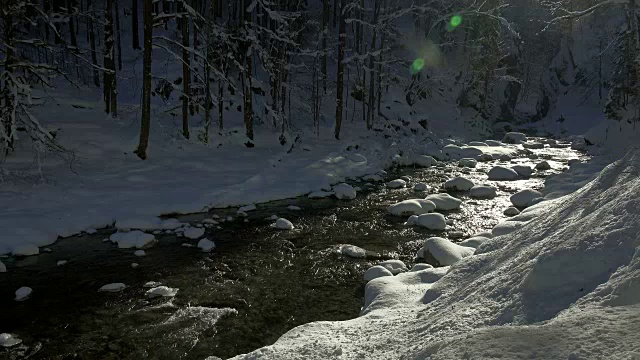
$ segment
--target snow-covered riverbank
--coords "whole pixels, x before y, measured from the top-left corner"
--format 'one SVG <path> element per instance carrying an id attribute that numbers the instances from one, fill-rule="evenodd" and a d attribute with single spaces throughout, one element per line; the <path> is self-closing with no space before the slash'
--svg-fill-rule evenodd
<path id="1" fill-rule="evenodd" d="M 429 269 L 373 280 L 367 286 L 365 315 L 351 321 L 312 323 L 293 329 L 273 345 L 237 358 L 242 359 L 271 358 L 275 359 L 344 358 L 386 359 L 409 358 L 572 358 L 633 358 L 640 355 L 640 336 L 637 331 L 640 314 L 640 208 L 637 195 L 640 191 L 640 151 L 632 150 L 622 159 L 608 166 L 598 174 L 599 165 L 573 165 L 568 173 L 549 180 L 545 193 L 555 199 L 535 205 L 508 221 L 519 224 L 508 234 L 495 237 L 478 248 L 475 255 L 446 268 Z M 581 189 L 564 196 L 559 196 L 578 187 Z M 585 184 L 595 174 L 596 179 Z"/>

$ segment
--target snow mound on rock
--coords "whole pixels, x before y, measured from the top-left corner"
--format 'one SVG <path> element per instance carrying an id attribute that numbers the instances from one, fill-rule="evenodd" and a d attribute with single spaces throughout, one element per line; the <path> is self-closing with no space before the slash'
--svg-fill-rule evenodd
<path id="1" fill-rule="evenodd" d="M 98 289 L 99 292 L 119 292 L 125 289 L 126 285 L 123 283 L 111 283 L 105 285 Z"/>
<path id="2" fill-rule="evenodd" d="M 388 188 L 393 189 L 403 188 L 406 187 L 406 181 L 402 179 L 396 179 L 391 181 L 386 184 Z"/>
<path id="3" fill-rule="evenodd" d="M 293 230 L 294 226 L 292 222 L 284 218 L 278 218 L 274 224 L 271 225 L 277 229 L 284 230 Z"/>
<path id="4" fill-rule="evenodd" d="M 21 287 L 15 291 L 15 296 L 14 300 L 17 301 L 23 301 L 29 298 L 33 291 L 30 287 Z"/>
<path id="5" fill-rule="evenodd" d="M 538 191 L 530 189 L 525 189 L 511 196 L 510 200 L 513 205 L 518 208 L 523 208 L 529 206 L 533 200 L 539 198 L 543 197 L 542 193 Z"/>
<path id="6" fill-rule="evenodd" d="M 429 200 L 419 199 L 411 199 L 409 200 L 405 200 L 398 203 L 392 205 L 387 208 L 387 211 L 391 214 L 395 216 L 404 216 L 409 214 L 414 215 L 420 215 L 432 212 L 436 209 L 435 203 Z"/>
<path id="7" fill-rule="evenodd" d="M 345 183 L 341 183 L 341 184 L 336 185 L 333 187 L 333 191 L 335 195 L 338 199 L 344 200 L 348 200 L 355 199 L 357 195 L 356 191 L 352 186 Z"/>
<path id="8" fill-rule="evenodd" d="M 438 262 L 440 265 L 447 266 L 455 263 L 466 257 L 472 256 L 475 252 L 475 248 L 458 245 L 446 239 L 437 237 L 426 239 L 424 246 L 425 253 L 429 252 Z"/>
<path id="9" fill-rule="evenodd" d="M 470 158 L 466 158 L 459 160 L 458 165 L 460 167 L 476 168 L 478 162 L 476 159 Z"/>
<path id="10" fill-rule="evenodd" d="M 429 186 L 427 184 L 423 183 L 417 183 L 419 184 L 415 184 L 413 188 L 414 191 L 427 191 L 429 190 Z"/>
<path id="11" fill-rule="evenodd" d="M 208 239 L 205 238 L 198 241 L 197 247 L 203 251 L 204 252 L 209 252 L 213 250 L 216 246 L 214 242 Z"/>
<path id="12" fill-rule="evenodd" d="M 183 235 L 188 238 L 194 240 L 199 238 L 204 235 L 205 231 L 205 229 L 204 228 L 190 227 L 186 229 L 185 230 L 183 234 Z"/>
<path id="13" fill-rule="evenodd" d="M 457 191 L 467 191 L 471 190 L 472 187 L 473 189 L 474 184 L 472 181 L 463 177 L 455 177 L 445 182 L 443 186 L 446 190 Z"/>
<path id="14" fill-rule="evenodd" d="M 407 267 L 406 267 L 405 263 L 400 260 L 397 260 L 393 259 L 391 260 L 387 260 L 380 263 L 379 265 L 385 268 L 390 271 L 393 275 L 396 275 L 400 273 L 408 271 Z"/>
<path id="15" fill-rule="evenodd" d="M 145 292 L 146 296 L 150 298 L 161 297 L 175 297 L 179 289 L 175 288 L 171 288 L 166 286 L 160 286 L 149 289 Z"/>
<path id="16" fill-rule="evenodd" d="M 415 221 L 415 225 L 421 226 L 431 230 L 444 230 L 446 227 L 446 219 L 442 214 L 434 213 L 432 214 L 428 214 L 420 215 Z"/>
<path id="17" fill-rule="evenodd" d="M 481 245 L 486 242 L 489 241 L 489 238 L 481 236 L 476 236 L 471 238 L 470 238 L 463 241 L 458 244 L 459 245 L 464 247 L 468 247 L 476 249 Z"/>
<path id="18" fill-rule="evenodd" d="M 22 340 L 15 336 L 15 335 L 7 333 L 1 333 L 0 336 L 0 346 L 5 347 L 11 347 L 19 344 L 22 343 Z"/>
<path id="19" fill-rule="evenodd" d="M 489 171 L 488 176 L 489 180 L 503 181 L 504 180 L 516 180 L 520 178 L 520 176 L 515 170 L 501 166 L 495 166 Z"/>
<path id="20" fill-rule="evenodd" d="M 370 268 L 364 273 L 363 278 L 366 281 L 370 281 L 377 278 L 382 277 L 389 276 L 393 276 L 393 274 L 386 268 L 382 266 L 378 265 L 377 265 Z"/>
<path id="21" fill-rule="evenodd" d="M 517 132 L 510 132 L 506 134 L 505 135 L 502 141 L 503 143 L 512 144 L 521 144 L 527 141 L 527 137 L 525 134 Z"/>
<path id="22" fill-rule="evenodd" d="M 452 210 L 459 209 L 463 201 L 450 195 L 445 193 L 440 193 L 438 194 L 433 194 L 426 196 L 426 200 L 432 201 L 436 206 L 436 209 L 446 211 Z"/>
<path id="23" fill-rule="evenodd" d="M 484 186 L 478 185 L 480 186 L 474 186 L 470 191 L 469 196 L 473 198 L 480 199 L 492 199 L 496 197 L 497 197 L 497 191 L 495 187 L 489 186 Z"/>

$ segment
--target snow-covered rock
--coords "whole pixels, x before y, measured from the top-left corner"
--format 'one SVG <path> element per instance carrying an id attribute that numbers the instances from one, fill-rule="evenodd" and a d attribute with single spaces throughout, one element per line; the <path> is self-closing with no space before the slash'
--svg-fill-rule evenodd
<path id="1" fill-rule="evenodd" d="M 250 205 L 246 205 L 239 208 L 239 211 L 244 212 L 248 212 L 257 210 L 257 208 L 255 204 L 248 204 Z"/>
<path id="2" fill-rule="evenodd" d="M 419 184 L 415 184 L 413 188 L 414 191 L 427 191 L 429 190 L 429 186 L 427 184 L 423 183 L 417 183 Z"/>
<path id="3" fill-rule="evenodd" d="M 523 143 L 527 141 L 527 137 L 525 134 L 517 132 L 510 132 L 506 134 L 505 135 L 502 141 L 503 143 L 512 144 L 519 144 Z"/>
<path id="4" fill-rule="evenodd" d="M 39 249 L 36 245 L 30 244 L 23 244 L 14 247 L 12 252 L 14 256 L 30 256 L 37 255 L 40 253 Z"/>
<path id="5" fill-rule="evenodd" d="M 504 215 L 512 217 L 512 216 L 516 216 L 520 214 L 520 211 L 515 207 L 508 207 L 503 213 Z"/>
<path id="6" fill-rule="evenodd" d="M 515 170 L 501 166 L 495 166 L 489 171 L 488 176 L 489 180 L 501 181 L 506 180 L 516 180 L 520 178 L 520 176 Z"/>
<path id="7" fill-rule="evenodd" d="M 417 155 L 413 157 L 413 164 L 422 167 L 429 167 L 434 166 L 437 164 L 437 160 L 431 156 L 427 155 Z"/>
<path id="8" fill-rule="evenodd" d="M 140 249 L 150 246 L 156 242 L 155 236 L 151 234 L 148 234 L 138 230 L 127 232 L 117 232 L 113 234 L 109 238 L 111 242 L 118 244 L 118 247 L 123 249 L 134 248 L 134 247 Z"/>
<path id="9" fill-rule="evenodd" d="M 366 250 L 357 246 L 345 244 L 339 247 L 339 251 L 342 255 L 347 256 L 353 258 L 365 258 L 366 256 Z"/>
<path id="10" fill-rule="evenodd" d="M 357 195 L 357 193 L 355 189 L 350 185 L 345 183 L 341 183 L 341 184 L 336 185 L 333 187 L 333 191 L 336 197 L 337 198 L 343 200 L 348 200 L 355 199 Z"/>
<path id="11" fill-rule="evenodd" d="M 387 183 L 387 187 L 391 189 L 395 189 L 402 188 L 406 187 L 406 181 L 402 179 L 395 179 L 397 180 L 393 180 Z"/>
<path id="12" fill-rule="evenodd" d="M 470 197 L 478 199 L 492 199 L 496 197 L 497 197 L 497 191 L 495 187 L 478 185 L 471 188 L 469 195 Z"/>
<path id="13" fill-rule="evenodd" d="M 135 256 L 140 257 L 146 256 L 146 252 L 143 250 L 136 250 L 134 253 Z"/>
<path id="14" fill-rule="evenodd" d="M 417 263 L 419 264 L 415 264 L 411 269 L 410 272 L 415 272 L 430 269 L 434 268 L 433 267 L 432 265 L 424 263 Z M 420 249 L 423 251 L 424 251 L 424 249 Z"/>
<path id="15" fill-rule="evenodd" d="M 179 289 L 175 288 L 171 288 L 166 286 L 158 286 L 150 289 L 145 292 L 146 296 L 150 298 L 161 297 L 175 297 Z"/>
<path id="16" fill-rule="evenodd" d="M 542 171 L 549 170 L 551 169 L 551 165 L 546 161 L 542 161 L 535 166 L 536 170 Z"/>
<path id="17" fill-rule="evenodd" d="M 428 200 L 420 199 L 413 199 L 409 200 L 405 200 L 395 204 L 391 205 L 386 210 L 391 214 L 395 216 L 404 216 L 409 214 L 416 215 L 420 215 L 432 212 L 436 209 L 436 205 L 432 201 Z"/>
<path id="18" fill-rule="evenodd" d="M 214 249 L 215 249 L 216 246 L 214 242 L 206 238 L 204 238 L 198 241 L 197 247 L 203 251 L 204 252 L 209 252 Z"/>
<path id="19" fill-rule="evenodd" d="M 0 336 L 0 346 L 5 347 L 11 347 L 19 344 L 22 343 L 22 340 L 15 336 L 15 335 L 7 333 L 1 333 Z"/>
<path id="20" fill-rule="evenodd" d="M 327 198 L 334 195 L 334 193 L 329 191 L 317 191 L 309 194 L 308 193 L 308 198 L 311 199 L 316 199 Z"/>
<path id="21" fill-rule="evenodd" d="M 521 176 L 526 178 L 531 176 L 533 172 L 533 170 L 530 166 L 522 165 L 517 165 L 512 167 L 512 169 L 518 173 Z"/>
<path id="22" fill-rule="evenodd" d="M 160 223 L 160 228 L 164 230 L 172 230 L 177 228 L 181 226 L 182 224 L 179 220 L 174 218 L 170 218 L 165 220 Z"/>
<path id="23" fill-rule="evenodd" d="M 6 273 L 7 271 L 6 265 L 1 261 L 0 262 L 0 273 Z"/>
<path id="24" fill-rule="evenodd" d="M 479 236 L 475 236 L 473 237 L 465 240 L 457 244 L 464 247 L 468 247 L 476 249 L 482 244 L 490 239 L 486 237 Z"/>
<path id="25" fill-rule="evenodd" d="M 485 142 L 488 146 L 497 147 L 505 145 L 502 142 L 494 140 L 486 140 Z"/>
<path id="26" fill-rule="evenodd" d="M 125 289 L 126 285 L 123 283 L 111 283 L 105 285 L 98 289 L 99 292 L 119 292 Z"/>
<path id="27" fill-rule="evenodd" d="M 15 296 L 14 300 L 17 301 L 23 301 L 29 298 L 33 291 L 30 287 L 20 287 L 19 289 L 15 291 Z"/>
<path id="28" fill-rule="evenodd" d="M 378 265 L 377 265 L 370 268 L 364 273 L 363 278 L 367 282 L 380 277 L 393 276 L 393 274 L 386 268 L 382 266 Z"/>
<path id="29" fill-rule="evenodd" d="M 472 187 L 473 189 L 474 184 L 472 181 L 463 177 L 456 177 L 449 180 L 444 183 L 444 187 L 446 190 L 457 191 L 469 191 Z"/>
<path id="30" fill-rule="evenodd" d="M 485 142 L 476 141 L 472 141 L 467 145 L 472 146 L 487 146 L 489 145 Z"/>
<path id="31" fill-rule="evenodd" d="M 511 196 L 510 200 L 513 205 L 518 208 L 523 208 L 528 206 L 534 199 L 538 198 L 543 197 L 543 194 L 538 191 L 530 189 L 525 189 Z"/>
<path id="32" fill-rule="evenodd" d="M 484 153 L 476 156 L 475 157 L 476 160 L 480 162 L 488 162 L 494 160 L 494 156 L 490 154 Z"/>
<path id="33" fill-rule="evenodd" d="M 458 159 L 462 157 L 461 154 L 462 149 L 458 146 L 453 144 L 450 144 L 445 146 L 442 150 L 443 155 L 450 159 Z"/>
<path id="34" fill-rule="evenodd" d="M 274 224 L 273 225 L 276 229 L 285 230 L 293 230 L 294 226 L 292 222 L 284 218 L 278 218 Z"/>
<path id="35" fill-rule="evenodd" d="M 303 210 L 298 206 L 294 205 L 289 205 L 287 208 L 288 210 L 293 211 L 299 211 Z"/>
<path id="36" fill-rule="evenodd" d="M 429 252 L 438 262 L 441 265 L 446 266 L 454 264 L 462 259 L 474 255 L 475 249 L 471 247 L 460 246 L 446 239 L 437 237 L 426 239 L 424 246 L 425 253 Z"/>
<path id="37" fill-rule="evenodd" d="M 478 148 L 476 147 L 463 147 L 460 149 L 459 156 L 461 158 L 470 158 L 479 159 L 480 156 L 487 155 L 491 155 L 489 154 L 484 154 L 484 152 Z M 478 160 L 481 161 L 483 160 Z"/>
<path id="38" fill-rule="evenodd" d="M 433 194 L 426 196 L 426 200 L 432 201 L 436 206 L 436 209 L 446 211 L 452 210 L 459 209 L 463 201 L 450 195 L 445 193 L 440 193 L 438 194 Z"/>
<path id="39" fill-rule="evenodd" d="M 424 214 L 417 217 L 416 225 L 432 230 L 444 230 L 446 227 L 446 219 L 442 214 L 434 213 L 432 214 Z"/>
<path id="40" fill-rule="evenodd" d="M 478 162 L 476 159 L 470 158 L 464 158 L 460 160 L 459 159 L 458 166 L 460 167 L 476 168 Z"/>
<path id="41" fill-rule="evenodd" d="M 197 239 L 204 235 L 206 229 L 202 228 L 190 227 L 184 230 L 184 236 L 190 239 Z"/>
<path id="42" fill-rule="evenodd" d="M 396 275 L 400 273 L 408 271 L 407 266 L 401 260 L 397 260 L 393 259 L 391 260 L 387 260 L 380 263 L 379 265 L 384 267 L 388 270 L 394 275 Z"/>

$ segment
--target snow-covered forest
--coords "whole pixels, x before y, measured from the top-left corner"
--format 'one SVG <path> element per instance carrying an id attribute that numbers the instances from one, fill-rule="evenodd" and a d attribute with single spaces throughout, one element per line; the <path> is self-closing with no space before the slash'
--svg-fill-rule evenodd
<path id="1" fill-rule="evenodd" d="M 638 202 L 640 141 L 640 4 L 630 0 L 3 0 L 0 12 L 0 358 L 268 358 L 371 359 L 418 358 L 640 358 L 640 212 Z"/>

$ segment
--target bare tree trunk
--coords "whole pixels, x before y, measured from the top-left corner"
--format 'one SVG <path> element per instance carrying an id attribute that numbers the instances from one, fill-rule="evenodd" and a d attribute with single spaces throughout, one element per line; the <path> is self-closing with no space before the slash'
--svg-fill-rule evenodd
<path id="1" fill-rule="evenodd" d="M 139 27 L 138 20 L 139 22 L 138 5 L 138 0 L 132 0 L 132 43 L 133 49 L 140 50 L 139 35 Z"/>
<path id="2" fill-rule="evenodd" d="M 122 71 L 122 53 L 121 40 L 120 19 L 119 13 L 120 11 L 119 4 L 119 0 L 115 0 L 115 17 L 116 25 L 117 43 L 118 65 L 118 69 Z"/>
<path id="3" fill-rule="evenodd" d="M 182 107 L 183 129 L 183 136 L 188 140 L 190 136 L 189 131 L 189 113 L 190 91 L 190 54 L 188 50 L 189 46 L 189 21 L 187 16 L 184 13 L 182 19 L 182 30 L 183 52 L 183 102 Z"/>
<path id="4" fill-rule="evenodd" d="M 94 23 L 93 17 L 95 16 L 95 12 L 93 6 L 93 0 L 88 0 L 88 8 L 90 16 L 88 20 L 88 27 L 90 47 L 91 55 L 91 59 L 93 67 L 93 79 L 95 86 L 100 87 L 100 80 L 98 66 L 96 46 L 96 39 Z"/>
<path id="5" fill-rule="evenodd" d="M 345 4 L 345 0 L 340 0 L 341 5 L 340 9 L 339 39 L 338 55 L 337 62 L 338 62 L 337 79 L 336 114 L 335 132 L 334 133 L 335 138 L 339 140 L 342 122 L 343 108 L 343 88 L 344 66 L 343 62 L 345 53 L 345 21 L 344 14 L 342 14 Z"/>
<path id="6" fill-rule="evenodd" d="M 329 34 L 328 24 L 329 20 L 329 0 L 323 0 L 323 10 L 322 44 L 323 55 L 322 56 L 322 78 L 323 84 L 324 94 L 326 94 L 327 88 L 327 38 Z"/>
<path id="7" fill-rule="evenodd" d="M 250 141 L 246 144 L 249 148 L 254 146 L 252 142 L 254 138 L 253 121 L 253 103 L 252 88 L 253 58 L 251 50 L 251 44 L 247 43 L 248 48 L 246 52 L 245 58 L 246 76 L 244 89 L 244 120 L 246 128 L 246 135 L 249 140 Z M 248 23 L 252 21 L 252 14 L 245 10 L 244 2 L 243 0 L 242 12 L 244 12 L 244 26 L 246 27 Z"/>
<path id="8" fill-rule="evenodd" d="M 151 74 L 152 52 L 152 28 L 153 30 L 152 4 L 153 0 L 144 0 L 143 5 L 143 34 L 144 38 L 143 69 L 143 85 L 142 114 L 140 140 L 138 147 L 135 153 L 143 160 L 147 158 L 147 152 L 150 128 L 150 118 L 151 84 L 152 78 Z"/>
<path id="9" fill-rule="evenodd" d="M 112 102 L 111 98 L 113 94 L 113 78 L 115 78 L 114 59 L 114 40 L 113 35 L 112 0 L 106 0 L 105 4 L 104 27 L 104 57 L 103 62 L 104 72 L 103 76 L 104 84 L 104 88 L 103 92 L 105 103 L 105 112 L 110 114 Z"/>
<path id="10" fill-rule="evenodd" d="M 375 91 L 374 60 L 374 56 L 370 54 L 369 59 L 369 74 L 370 79 L 369 96 L 369 101 L 367 113 L 367 129 L 372 129 L 375 115 L 375 113 L 373 110 L 375 104 L 374 100 L 375 96 Z M 378 19 L 379 5 L 377 0 L 375 0 L 374 7 L 374 22 L 373 36 L 371 46 L 372 53 L 375 50 L 377 41 L 377 25 Z"/>

